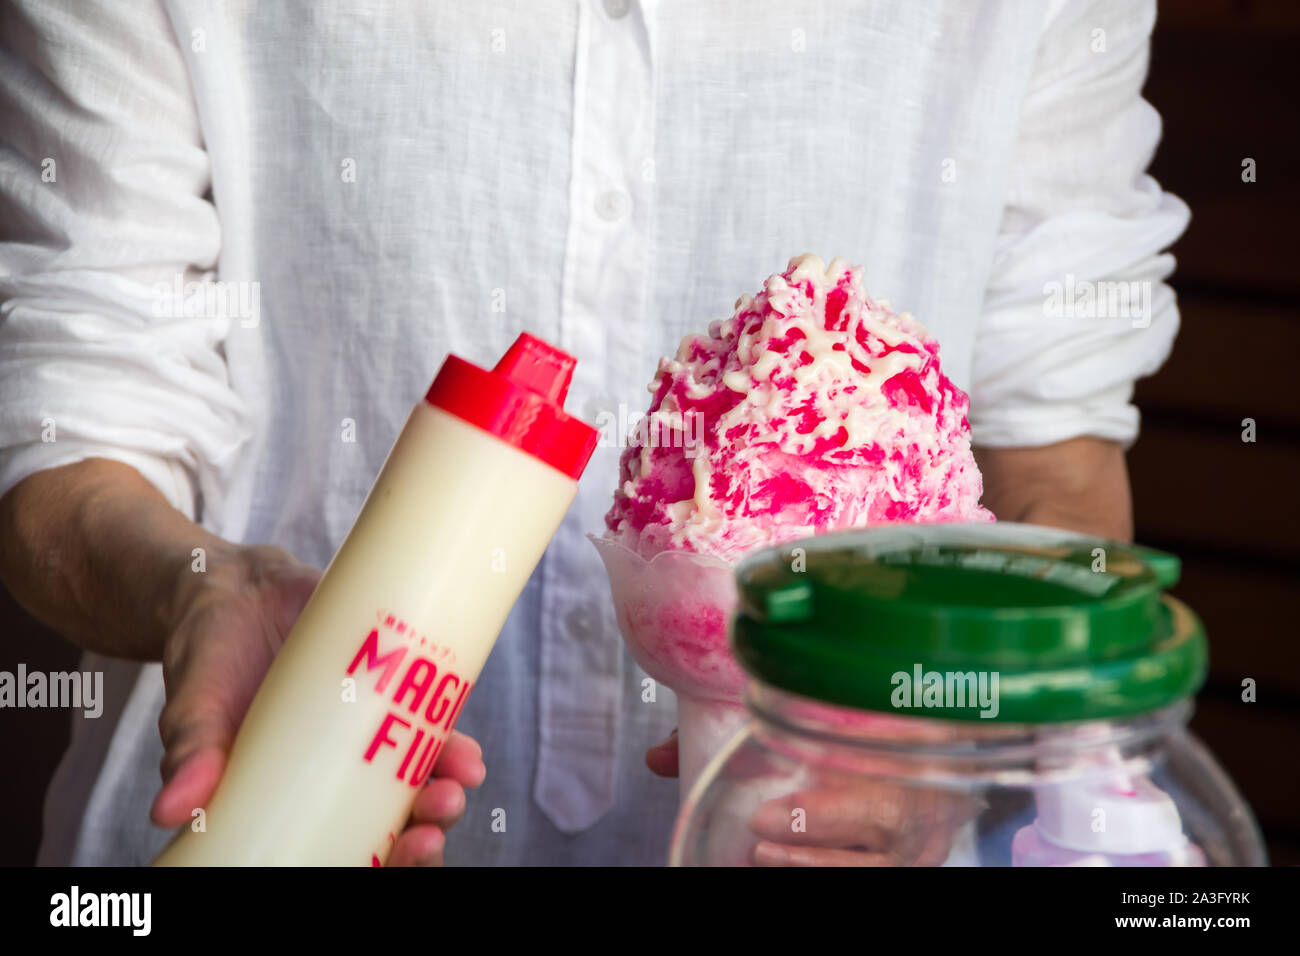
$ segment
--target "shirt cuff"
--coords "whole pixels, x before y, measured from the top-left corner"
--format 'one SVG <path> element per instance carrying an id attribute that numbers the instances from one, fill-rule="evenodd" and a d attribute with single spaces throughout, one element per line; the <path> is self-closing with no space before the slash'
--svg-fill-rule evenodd
<path id="1" fill-rule="evenodd" d="M 1126 451 L 1133 445 L 1139 433 L 1140 417 L 1138 409 L 1129 401 L 1133 390 L 1131 384 L 1122 384 L 1112 389 L 1094 394 L 1087 402 L 1043 402 L 1028 406 L 998 409 L 971 417 L 972 444 L 984 447 L 1037 447 L 1086 436 L 1091 436 L 1119 442 Z"/>

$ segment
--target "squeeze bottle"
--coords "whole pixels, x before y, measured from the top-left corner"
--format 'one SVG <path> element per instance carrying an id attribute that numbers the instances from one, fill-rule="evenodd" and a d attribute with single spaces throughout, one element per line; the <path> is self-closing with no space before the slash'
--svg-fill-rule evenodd
<path id="1" fill-rule="evenodd" d="M 491 372 L 449 355 L 427 393 L 409 415 L 354 525 L 300 615 L 257 692 L 235 739 L 222 779 L 209 802 L 154 861 L 156 865 L 380 865 L 385 860 L 474 685 L 501 627 L 577 492 L 577 482 L 597 442 L 597 431 L 562 410 L 576 359 L 525 332 Z"/>

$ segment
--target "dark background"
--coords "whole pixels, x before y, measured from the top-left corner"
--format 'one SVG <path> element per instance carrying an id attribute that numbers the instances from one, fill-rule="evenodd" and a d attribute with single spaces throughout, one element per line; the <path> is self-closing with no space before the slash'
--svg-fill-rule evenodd
<path id="1" fill-rule="evenodd" d="M 1184 325 L 1167 366 L 1137 387 L 1144 429 L 1130 456 L 1139 541 L 1180 554 L 1186 567 L 1175 593 L 1201 613 L 1211 639 L 1211 674 L 1192 723 L 1255 809 L 1274 865 L 1300 865 L 1300 634 L 1292 604 L 1300 574 L 1300 399 L 1300 314 L 1300 278 L 1295 233 L 1300 227 L 1300 156 L 1296 105 L 1300 100 L 1300 3 L 1178 0 L 1162 7 L 1153 43 L 1151 74 L 1145 95 L 1164 117 L 1165 135 L 1151 172 L 1164 187 L 1183 198 L 1194 212 L 1191 227 L 1174 249 L 1179 263 L 1174 278 Z M 67 710 L 6 710 L 0 737 L 0 865 L 30 865 L 38 848 L 42 794 L 68 738 Z M 0 670 L 73 670 L 79 656 L 72 644 L 32 622 L 0 587 Z M 1241 702 L 1241 681 L 1256 680 L 1258 702 Z M 1243 418 L 1256 420 L 1257 442 L 1242 442 Z M 1242 182 L 1242 162 L 1254 158 L 1257 182 Z"/>
<path id="2" fill-rule="evenodd" d="M 1210 635 L 1211 673 L 1192 724 L 1249 801 L 1265 834 L 1272 864 L 1300 865 L 1300 631 L 1292 610 L 1300 576 L 1300 313 L 1300 265 L 1295 260 L 1300 212 L 1300 139 L 1297 134 L 1300 64 L 1300 3 L 1180 0 L 1161 7 L 1145 96 L 1164 117 L 1165 134 L 1151 171 L 1160 184 L 1187 201 L 1194 217 L 1174 251 L 1179 263 L 1174 277 L 1183 325 L 1168 364 L 1136 389 L 1144 429 L 1130 456 L 1138 541 L 1178 553 L 1184 560 L 1183 580 L 1173 592 L 1198 611 Z M 1249 677 L 1257 682 L 1257 703 L 1241 702 L 1241 681 Z M 1256 443 L 1242 442 L 1243 418 L 1257 422 Z M 1255 159 L 1257 182 L 1242 182 L 1242 161 Z"/>

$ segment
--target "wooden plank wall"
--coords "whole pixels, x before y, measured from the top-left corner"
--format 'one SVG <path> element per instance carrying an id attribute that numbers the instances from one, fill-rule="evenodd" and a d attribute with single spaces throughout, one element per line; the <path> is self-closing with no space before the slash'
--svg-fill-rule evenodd
<path id="1" fill-rule="evenodd" d="M 1175 592 L 1200 613 L 1211 639 L 1211 677 L 1199 700 L 1192 728 L 1216 753 L 1261 821 L 1274 865 L 1300 864 L 1300 780 L 1292 758 L 1300 747 L 1300 643 L 1293 608 L 1300 572 L 1300 279 L 1295 235 L 1300 211 L 1300 151 L 1297 133 L 1297 105 L 1300 101 L 1300 5 L 1291 3 L 1179 0 L 1161 6 L 1145 97 L 1163 114 L 1164 137 L 1151 171 L 1163 187 L 1184 198 L 1194 213 L 1190 228 L 1174 249 L 1179 265 L 1174 278 L 1183 324 L 1170 362 L 1136 390 L 1144 431 L 1129 455 L 1139 540 L 1178 553 L 1185 559 L 1184 579 Z M 1247 677 L 1257 682 L 1258 702 L 1241 701 L 1241 684 Z M 1257 441 L 1242 442 L 1242 420 L 1255 419 Z M 1256 182 L 1242 182 L 1242 162 L 1255 159 Z"/>

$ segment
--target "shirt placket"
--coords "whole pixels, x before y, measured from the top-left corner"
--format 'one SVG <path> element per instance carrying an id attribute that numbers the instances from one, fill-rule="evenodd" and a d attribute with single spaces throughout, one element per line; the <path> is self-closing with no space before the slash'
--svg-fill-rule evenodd
<path id="1" fill-rule="evenodd" d="M 603 412 L 618 413 L 614 395 L 627 395 L 626 382 L 644 380 L 643 341 L 653 169 L 653 102 L 649 39 L 643 5 L 624 0 L 581 0 L 575 58 L 569 218 L 560 319 L 560 344 L 578 357 L 569 405 L 591 423 Z M 590 827 L 613 806 L 622 688 L 622 651 L 599 557 L 584 535 L 599 530 L 599 516 L 607 509 L 617 476 L 617 448 L 599 448 L 543 564 L 539 699 L 539 755 L 533 798 L 561 831 L 576 832 Z"/>

